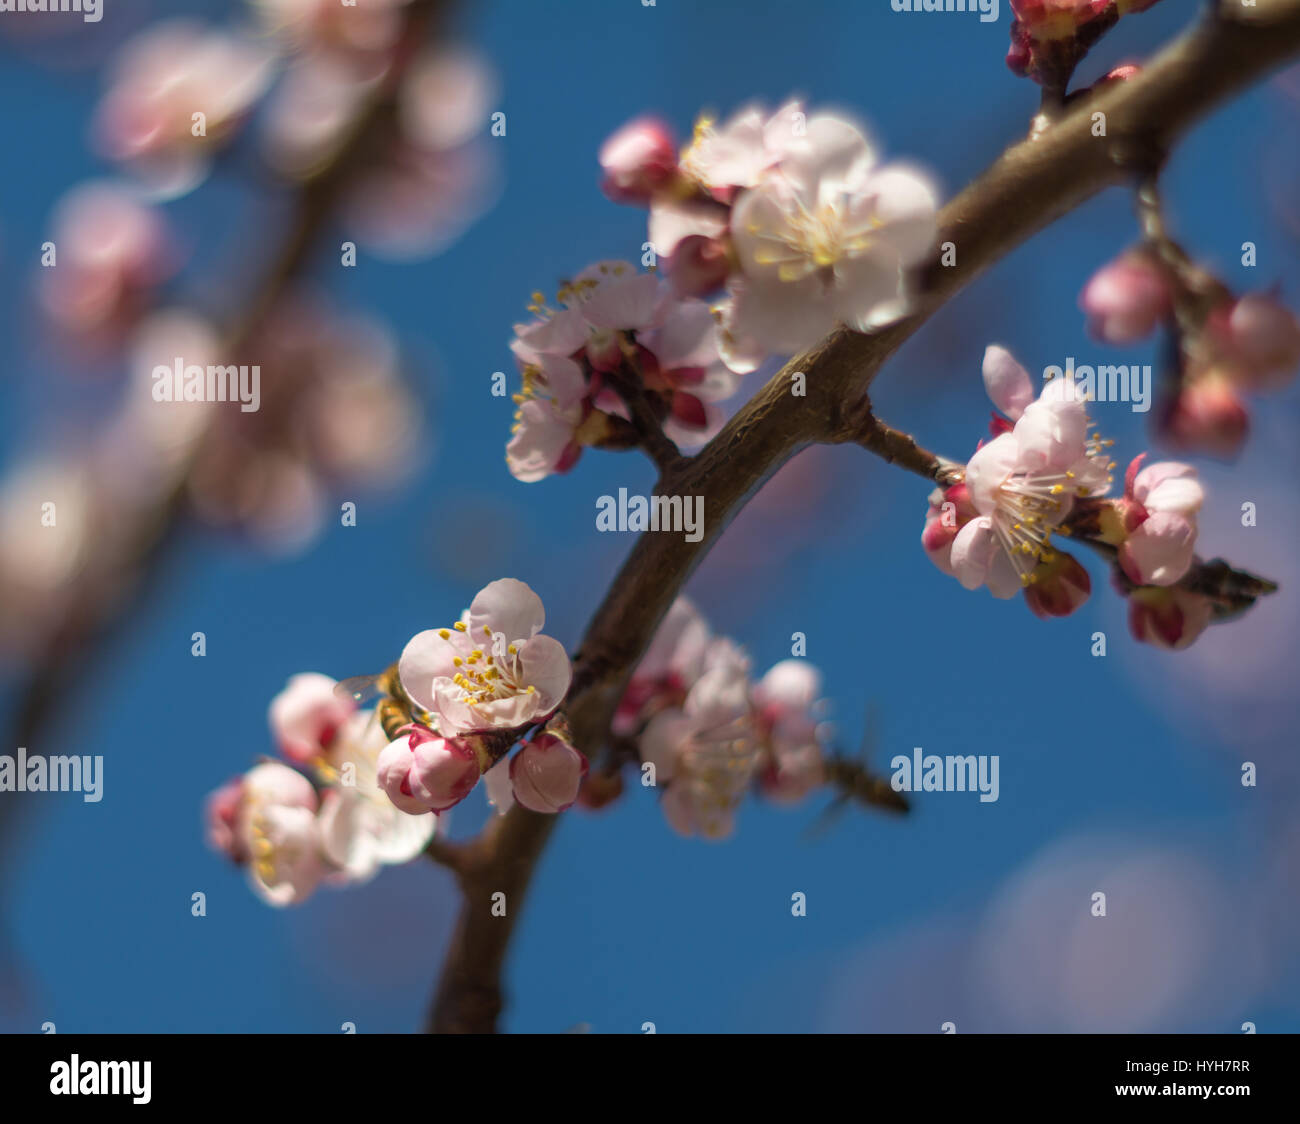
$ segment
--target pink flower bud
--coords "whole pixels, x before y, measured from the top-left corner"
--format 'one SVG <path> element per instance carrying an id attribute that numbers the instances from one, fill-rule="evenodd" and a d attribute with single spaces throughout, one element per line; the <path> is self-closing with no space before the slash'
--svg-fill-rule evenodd
<path id="1" fill-rule="evenodd" d="M 407 780 L 411 794 L 422 806 L 421 811 L 443 812 L 469 795 L 481 774 L 474 748 L 465 738 L 441 738 L 425 726 L 415 726 L 407 738 L 412 760 Z"/>
<path id="2" fill-rule="evenodd" d="M 1040 618 L 1063 617 L 1070 615 L 1088 599 L 1091 587 L 1088 573 L 1070 554 L 1056 551 L 1038 564 L 1031 576 L 1032 580 L 1024 590 L 1025 599 L 1031 610 Z"/>
<path id="3" fill-rule="evenodd" d="M 269 710 L 269 722 L 274 739 L 281 753 L 290 760 L 299 764 L 310 763 L 321 755 L 333 740 L 339 729 L 357 708 L 354 701 L 335 692 L 336 681 L 327 676 L 316 673 L 304 673 L 293 676 L 282 691 L 272 700 Z"/>
<path id="4" fill-rule="evenodd" d="M 1166 588 L 1144 587 L 1133 591 L 1129 598 L 1129 622 L 1131 633 L 1137 640 L 1165 649 L 1176 650 L 1188 647 L 1210 624 L 1213 613 L 1213 605 L 1209 598 L 1174 587 Z"/>
<path id="5" fill-rule="evenodd" d="M 1088 318 L 1088 329 L 1094 337 L 1111 344 L 1125 344 L 1147 337 L 1169 313 L 1171 306 L 1170 291 L 1164 275 L 1145 255 L 1136 253 L 1125 255 L 1101 268 L 1087 283 L 1080 297 L 1080 307 Z"/>
<path id="6" fill-rule="evenodd" d="M 540 813 L 557 813 L 570 807 L 577 798 L 582 780 L 587 772 L 588 764 L 584 755 L 559 737 L 548 733 L 541 733 L 517 753 L 510 763 L 510 775 L 516 800 L 525 807 Z"/>
<path id="7" fill-rule="evenodd" d="M 671 132 L 663 123 L 653 118 L 643 117 L 629 122 L 609 137 L 599 151 L 599 162 L 604 173 L 601 188 L 610 199 L 623 203 L 648 202 L 655 190 L 665 185 L 675 176 L 677 167 L 677 151 Z"/>
<path id="8" fill-rule="evenodd" d="M 1184 576 L 1192 564 L 1197 532 L 1195 520 L 1177 513 L 1168 511 L 1152 511 L 1132 532 L 1119 549 L 1119 562 L 1125 574 L 1137 585 L 1169 586 Z"/>
<path id="9" fill-rule="evenodd" d="M 1227 320 L 1229 345 L 1236 360 L 1233 370 L 1239 381 L 1246 389 L 1261 390 L 1278 389 L 1290 381 L 1300 366 L 1300 325 L 1290 310 L 1270 296 L 1254 293 L 1245 295 L 1236 302 Z"/>
<path id="10" fill-rule="evenodd" d="M 430 809 L 415 796 L 410 784 L 410 773 L 415 759 L 409 736 L 399 738 L 389 743 L 380 753 L 376 762 L 376 774 L 379 785 L 398 809 L 412 815 L 424 814 Z"/>
<path id="11" fill-rule="evenodd" d="M 1212 371 L 1198 377 L 1183 387 L 1167 406 L 1160 423 L 1161 435 L 1175 448 L 1228 458 L 1236 456 L 1245 440 L 1249 425 L 1249 419 L 1245 406 L 1222 373 Z"/>

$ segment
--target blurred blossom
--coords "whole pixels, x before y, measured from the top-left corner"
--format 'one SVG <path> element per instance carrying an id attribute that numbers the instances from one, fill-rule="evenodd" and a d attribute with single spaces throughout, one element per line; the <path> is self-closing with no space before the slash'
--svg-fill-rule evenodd
<path id="1" fill-rule="evenodd" d="M 329 492 L 337 488 L 382 486 L 396 481 L 409 467 L 420 427 L 418 408 L 402 378 L 396 346 L 381 325 L 359 314 L 345 315 L 315 298 L 299 295 L 285 301 L 245 349 L 241 360 L 261 366 L 261 403 L 254 413 L 219 405 L 212 412 L 189 479 L 192 500 L 201 517 L 215 525 L 240 530 L 268 548 L 291 551 L 304 546 L 320 529 Z M 170 412 L 188 409 L 190 404 L 156 406 L 162 425 Z"/>
<path id="2" fill-rule="evenodd" d="M 413 62 L 400 90 L 396 132 L 353 183 L 343 203 L 344 220 L 358 240 L 380 255 L 401 260 L 437 254 L 494 203 L 497 172 L 493 154 L 477 136 L 487 124 L 497 85 L 490 69 L 478 57 L 463 49 L 447 48 L 427 51 Z M 352 60 L 325 53 L 296 58 L 272 99 L 263 140 L 268 161 L 285 176 L 300 178 L 326 163 L 343 139 L 381 73 L 358 68 Z"/>
<path id="3" fill-rule="evenodd" d="M 264 123 L 263 146 L 266 158 L 276 170 L 287 176 L 302 177 L 324 163 L 344 136 L 347 128 L 378 76 L 363 78 L 343 60 L 320 56 L 294 60 L 270 100 Z"/>
<path id="4" fill-rule="evenodd" d="M 73 189 L 60 200 L 55 209 L 50 237 L 55 246 L 56 264 L 41 270 L 39 292 L 43 309 L 62 339 L 71 336 L 86 345 L 110 345 L 132 326 L 146 308 L 153 288 L 173 273 L 179 263 L 165 219 L 159 210 L 139 200 L 134 191 L 110 182 L 90 182 Z"/>
<path id="5" fill-rule="evenodd" d="M 122 163 L 160 198 L 172 198 L 190 191 L 206 177 L 214 148 L 226 141 L 272 81 L 274 56 L 261 46 L 194 21 L 176 20 L 153 25 L 123 48 L 95 117 L 94 130 L 98 147 L 109 158 Z M 204 117 L 196 124 L 195 113 Z"/>
<path id="6" fill-rule="evenodd" d="M 402 28 L 403 12 L 409 0 L 360 0 L 347 6 L 338 0 L 251 0 L 263 25 L 268 31 L 294 48 L 319 50 L 344 54 L 356 59 L 387 52 L 396 44 Z"/>

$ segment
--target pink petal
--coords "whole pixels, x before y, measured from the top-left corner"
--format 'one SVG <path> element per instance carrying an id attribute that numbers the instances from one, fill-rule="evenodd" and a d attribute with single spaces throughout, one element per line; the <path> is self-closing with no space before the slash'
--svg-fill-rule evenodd
<path id="1" fill-rule="evenodd" d="M 1013 421 L 1019 419 L 1025 408 L 1036 398 L 1032 380 L 1025 368 L 1015 359 L 1007 349 L 997 345 L 986 347 L 982 370 L 983 378 L 988 395 L 998 409 Z"/>

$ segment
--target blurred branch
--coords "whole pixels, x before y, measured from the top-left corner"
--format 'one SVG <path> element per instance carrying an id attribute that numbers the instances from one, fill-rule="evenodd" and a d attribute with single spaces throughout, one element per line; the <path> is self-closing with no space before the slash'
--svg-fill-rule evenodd
<path id="1" fill-rule="evenodd" d="M 810 444 L 841 440 L 879 368 L 938 308 L 996 261 L 1041 229 L 1104 189 L 1160 164 L 1178 136 L 1205 113 L 1300 50 L 1300 0 L 1260 0 L 1255 7 L 1221 11 L 1176 39 L 1135 76 L 1073 99 L 1060 117 L 1031 138 L 1012 147 L 942 210 L 938 242 L 953 244 L 957 265 L 943 266 L 937 256 L 921 274 L 913 312 L 905 318 L 868 336 L 841 328 L 780 370 L 702 451 L 665 472 L 657 487 L 661 493 L 703 496 L 710 516 L 700 543 L 665 534 L 642 534 L 594 615 L 580 649 L 566 710 L 577 744 L 590 759 L 606 738 L 611 716 L 627 678 L 674 598 L 737 511 L 784 462 Z M 515 807 L 491 827 L 446 959 L 430 1018 L 433 1030 L 494 1031 L 502 1002 L 500 972 L 527 882 L 556 820 Z M 494 918 L 488 901 L 495 890 L 507 893 L 508 915 Z M 793 374 L 805 374 L 806 396 L 790 394 Z M 1106 136 L 1092 135 L 1095 112 L 1105 113 Z"/>

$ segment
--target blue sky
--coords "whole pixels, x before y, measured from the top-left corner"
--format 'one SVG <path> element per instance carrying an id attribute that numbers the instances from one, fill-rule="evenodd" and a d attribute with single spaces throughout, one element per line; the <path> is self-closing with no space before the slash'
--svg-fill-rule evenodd
<path id="1" fill-rule="evenodd" d="M 557 1032 L 583 1022 L 598 1032 L 835 1030 L 1040 1029 L 1300 1029 L 1300 990 L 1284 949 L 1296 933 L 1295 701 L 1284 672 L 1296 659 L 1295 543 L 1296 389 L 1255 405 L 1257 442 L 1237 466 L 1207 465 L 1206 550 L 1284 581 L 1267 608 L 1207 634 L 1191 653 L 1164 655 L 1129 640 L 1120 603 L 1090 558 L 1095 596 L 1075 617 L 1048 623 L 939 575 L 920 552 L 925 485 L 850 448 L 804 453 L 735 523 L 688 587 L 717 630 L 746 645 L 760 671 L 788 655 L 791 632 L 805 632 L 846 746 L 856 746 L 868 702 L 879 711 L 876 762 L 910 751 L 1001 755 L 1001 800 L 936 793 L 905 820 L 852 812 L 814 841 L 805 837 L 825 798 L 788 812 L 748 802 L 733 840 L 719 846 L 676 838 L 640 789 L 601 814 L 569 813 L 544 857 L 508 964 L 508 1029 Z M 269 910 L 203 842 L 199 808 L 206 792 L 269 750 L 265 705 L 291 673 L 312 669 L 343 677 L 383 668 L 414 632 L 451 617 L 490 579 L 518 576 L 544 597 L 550 633 L 572 645 L 633 537 L 595 532 L 595 497 L 653 484 L 650 465 L 630 454 L 587 454 L 573 474 L 527 486 L 511 480 L 501 457 L 511 408 L 488 389 L 530 294 L 598 259 L 638 255 L 645 216 L 598 193 L 595 150 L 617 124 L 652 109 L 687 131 L 697 111 L 796 94 L 861 115 L 889 154 L 927 163 L 951 194 L 1026 130 L 1037 92 L 1003 66 L 1009 15 L 895 14 L 886 2 L 499 1 L 465 6 L 457 26 L 500 72 L 502 199 L 456 246 L 432 261 L 320 269 L 321 285 L 393 326 L 427 389 L 435 440 L 417 477 L 386 498 L 361 497 L 357 528 L 332 528 L 302 557 L 270 560 L 207 531 L 186 537 L 124 633 L 69 692 L 42 751 L 104 755 L 105 799 L 30 795 L 1 872 L 11 980 L 1 1024 L 8 1030 L 163 1031 L 401 1031 L 419 1027 L 457 906 L 449 876 L 427 863 L 385 872 L 366 888 L 322 892 L 298 910 Z M 986 343 L 1004 342 L 1033 369 L 1072 356 L 1118 361 L 1086 337 L 1075 299 L 1088 275 L 1135 236 L 1128 197 L 1112 190 L 1018 249 L 948 307 L 883 370 L 872 393 L 880 414 L 939 452 L 968 456 L 988 422 L 978 365 Z M 0 178 L 0 321 L 8 344 L 0 401 L 5 466 L 49 438 L 48 383 L 65 378 L 30 330 L 30 280 L 52 204 L 69 185 L 105 171 L 83 142 L 100 77 L 84 65 L 52 65 L 0 44 L 0 146 L 19 173 Z M 1300 290 L 1295 237 L 1274 210 L 1298 122 L 1280 90 L 1256 89 L 1202 124 L 1174 156 L 1165 185 L 1176 230 L 1233 285 Z M 255 191 L 225 173 L 171 209 L 197 243 L 187 291 L 221 308 L 236 300 L 231 260 L 254 263 L 275 237 Z M 1190 7 L 1170 1 L 1121 25 L 1083 72 L 1141 55 L 1176 31 Z M 1112 405 L 1100 420 L 1125 461 L 1147 446 L 1141 417 Z M 1167 990 L 1129 1003 L 1129 973 L 1173 943 Z M 1105 937 L 1076 922 L 1092 890 L 1115 884 L 1118 906 Z M 90 35 L 112 36 L 165 8 L 120 1 Z M 477 794 L 452 818 L 456 835 L 471 830 L 485 812 Z M 1245 498 L 1260 504 L 1260 527 L 1241 529 L 1235 515 Z M 1259 789 L 1237 781 L 1245 758 L 1262 763 Z M 164 9 L 220 14 L 230 5 L 181 2 Z M 1238 262 L 1244 240 L 1260 247 L 1254 271 Z M 207 632 L 208 656 L 189 656 L 193 631 Z M 1007 955 L 1026 939 L 1044 965 Z M 1089 654 L 1094 631 L 1108 634 L 1107 657 Z M 193 892 L 207 894 L 207 917 L 190 916 Z M 1088 1011 L 1085 980 L 1111 1005 Z M 808 916 L 791 917 L 793 892 L 807 894 Z M 1154 363 L 1155 345 L 1142 345 L 1127 360 Z"/>

